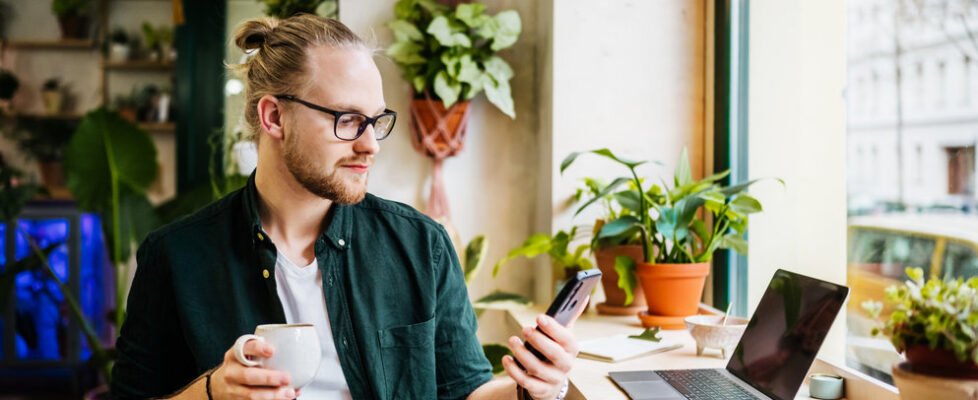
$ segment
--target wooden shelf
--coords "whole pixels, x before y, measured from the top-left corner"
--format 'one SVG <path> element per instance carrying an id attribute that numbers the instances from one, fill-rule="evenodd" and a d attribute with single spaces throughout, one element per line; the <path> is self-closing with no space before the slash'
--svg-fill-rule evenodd
<path id="1" fill-rule="evenodd" d="M 16 112 L 11 115 L 14 117 L 36 119 L 46 119 L 69 120 L 75 120 L 80 119 L 84 116 L 81 114 L 71 113 L 67 113 L 49 114 L 37 112 Z"/>
<path id="2" fill-rule="evenodd" d="M 91 50 L 95 49 L 95 41 L 88 39 L 53 39 L 51 40 L 11 40 L 6 42 L 6 46 L 17 49 L 56 49 L 69 50 L 73 49 L 80 50 Z"/>
<path id="3" fill-rule="evenodd" d="M 150 133 L 175 133 L 176 128 L 175 123 L 171 122 L 164 122 L 160 123 L 152 122 L 142 122 L 138 124 L 140 128 Z"/>
<path id="4" fill-rule="evenodd" d="M 141 60 L 115 61 L 106 60 L 102 63 L 102 67 L 108 70 L 158 70 L 165 71 L 174 69 L 176 63 L 163 61 Z"/>

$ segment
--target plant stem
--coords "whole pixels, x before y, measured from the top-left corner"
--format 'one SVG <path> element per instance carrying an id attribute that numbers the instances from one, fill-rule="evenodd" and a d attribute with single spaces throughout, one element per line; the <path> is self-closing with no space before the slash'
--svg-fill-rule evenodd
<path id="1" fill-rule="evenodd" d="M 641 222 L 643 227 L 642 231 L 642 242 L 645 261 L 650 263 L 654 261 L 649 237 L 650 233 L 645 231 L 649 225 L 649 211 L 646 207 L 644 191 L 642 187 L 641 182 L 636 173 L 635 168 L 630 166 L 629 169 L 632 175 L 638 191 L 639 195 L 641 218 Z"/>
<path id="2" fill-rule="evenodd" d="M 105 362 L 106 358 L 105 351 L 94 329 L 86 318 L 77 300 L 67 286 L 62 282 L 49 264 L 48 259 L 28 233 L 18 226 L 18 229 L 25 238 L 34 255 L 38 257 L 42 264 L 44 270 L 51 279 L 55 282 L 68 304 L 72 314 L 79 324 L 88 343 L 91 348 L 98 367 L 106 383 L 110 382 L 111 378 L 111 371 L 109 368 L 109 363 Z"/>
<path id="3" fill-rule="evenodd" d="M 124 304 L 125 300 L 123 286 L 128 275 L 123 276 L 123 271 L 120 271 L 120 264 L 124 262 L 121 255 L 120 200 L 120 196 L 118 174 L 114 157 L 114 153 L 109 140 L 104 140 L 110 175 L 112 203 L 111 205 L 112 221 L 112 258 L 115 271 L 115 285 L 116 289 L 115 310 L 115 325 L 116 329 L 120 329 L 124 321 Z"/>

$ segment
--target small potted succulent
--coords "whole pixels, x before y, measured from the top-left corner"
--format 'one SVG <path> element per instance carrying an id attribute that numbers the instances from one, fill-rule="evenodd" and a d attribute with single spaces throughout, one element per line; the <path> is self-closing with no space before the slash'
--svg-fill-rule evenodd
<path id="1" fill-rule="evenodd" d="M 112 32 L 110 36 L 109 51 L 109 60 L 115 62 L 123 62 L 129 59 L 131 51 L 130 37 L 126 31 L 120 27 L 116 27 Z"/>
<path id="2" fill-rule="evenodd" d="M 83 39 L 89 37 L 89 15 L 91 11 L 91 0 L 52 0 L 52 12 L 57 16 L 62 37 L 66 39 Z"/>
<path id="3" fill-rule="evenodd" d="M 616 257 L 616 270 L 619 276 L 619 286 L 629 292 L 641 283 L 649 310 L 638 313 L 644 327 L 659 326 L 665 329 L 685 329 L 684 318 L 697 313 L 705 282 L 713 255 L 718 249 L 730 249 L 743 254 L 747 252 L 746 232 L 748 215 L 762 211 L 760 202 L 745 192 L 758 179 L 726 187 L 719 183 L 730 173 L 726 170 L 699 180 L 693 179 L 687 151 L 683 150 L 674 174 L 673 186 L 651 184 L 647 185 L 639 178 L 635 168 L 647 162 L 630 160 L 617 156 L 607 149 L 571 153 L 561 163 L 562 172 L 582 154 L 599 155 L 627 168 L 630 176 L 617 178 L 601 191 L 609 194 L 628 184 L 628 198 L 636 203 L 634 212 L 619 217 L 602 225 L 595 237 L 596 241 L 639 235 L 643 259 L 637 263 L 629 257 Z"/>
<path id="4" fill-rule="evenodd" d="M 62 110 L 64 103 L 64 90 L 58 78 L 50 78 L 44 82 L 41 89 L 41 97 L 45 113 L 52 115 L 59 114 Z"/>
<path id="5" fill-rule="evenodd" d="M 886 335 L 897 350 L 905 355 L 906 361 L 895 364 L 892 369 L 894 379 L 903 399 L 931 398 L 936 399 L 973 399 L 978 390 L 978 278 L 947 280 L 932 277 L 925 282 L 922 268 L 907 268 L 906 273 L 909 278 L 903 285 L 893 286 L 886 289 L 886 301 L 892 306 L 892 310 L 882 322 L 883 302 L 866 301 L 861 306 L 883 324 L 873 329 L 873 335 Z"/>

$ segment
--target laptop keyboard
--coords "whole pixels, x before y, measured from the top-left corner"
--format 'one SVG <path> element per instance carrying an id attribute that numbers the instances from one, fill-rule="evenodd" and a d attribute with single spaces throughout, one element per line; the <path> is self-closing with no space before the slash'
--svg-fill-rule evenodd
<path id="1" fill-rule="evenodd" d="M 660 370 L 655 372 L 688 399 L 692 400 L 709 399 L 744 400 L 761 400 L 727 378 L 716 370 L 702 369 L 700 370 Z"/>

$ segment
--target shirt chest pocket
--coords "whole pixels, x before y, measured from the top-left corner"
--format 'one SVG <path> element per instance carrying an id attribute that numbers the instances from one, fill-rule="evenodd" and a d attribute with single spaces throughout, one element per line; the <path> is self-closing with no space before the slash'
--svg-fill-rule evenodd
<path id="1" fill-rule="evenodd" d="M 378 331 L 381 348 L 386 394 L 385 399 L 411 399 L 432 398 L 437 396 L 437 386 L 435 366 L 435 318 L 423 322 L 409 325 L 391 327 Z"/>

